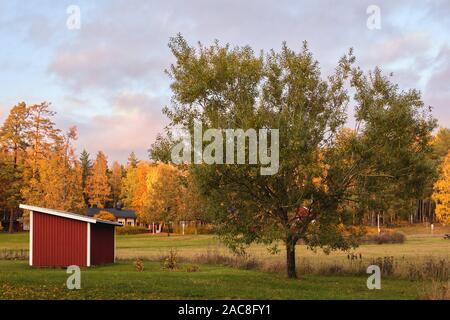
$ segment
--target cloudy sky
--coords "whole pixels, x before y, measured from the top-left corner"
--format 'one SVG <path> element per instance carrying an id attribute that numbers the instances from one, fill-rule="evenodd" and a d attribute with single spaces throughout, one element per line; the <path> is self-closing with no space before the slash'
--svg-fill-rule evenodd
<path id="1" fill-rule="evenodd" d="M 404 89 L 417 88 L 422 91 L 425 103 L 434 107 L 434 114 L 440 125 L 450 127 L 450 1 L 376 1 L 348 0 L 344 1 L 224 0 L 157 1 L 137 0 L 56 1 L 52 0 L 0 0 L 0 122 L 5 118 L 10 107 L 22 100 L 30 104 L 48 100 L 58 113 L 56 118 L 57 126 L 64 129 L 76 124 L 79 131 L 78 150 L 85 148 L 92 154 L 103 149 L 111 160 L 125 161 L 129 152 L 134 151 L 142 158 L 147 157 L 147 150 L 167 121 L 161 113 L 161 108 L 170 102 L 169 80 L 163 71 L 173 60 L 167 45 L 169 38 L 180 32 L 192 43 L 199 41 L 208 45 L 216 39 L 234 45 L 250 45 L 256 50 L 278 49 L 285 39 L 292 48 L 300 49 L 303 39 L 308 41 L 325 74 L 335 65 L 338 58 L 352 46 L 359 63 L 366 71 L 378 65 L 387 73 L 393 72 L 395 81 Z M 81 14 L 81 28 L 73 30 L 67 28 L 68 8 L 72 5 L 79 6 Z M 380 7 L 381 29 L 369 29 L 367 8 L 371 5 Z"/>

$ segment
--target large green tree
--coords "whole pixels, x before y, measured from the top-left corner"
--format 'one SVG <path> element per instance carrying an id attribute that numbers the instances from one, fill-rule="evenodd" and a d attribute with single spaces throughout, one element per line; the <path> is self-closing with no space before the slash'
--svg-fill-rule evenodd
<path id="1" fill-rule="evenodd" d="M 183 127 L 192 133 L 195 120 L 201 121 L 204 130 L 209 128 L 228 129 L 267 129 L 271 136 L 274 128 L 279 130 L 279 171 L 272 175 L 261 175 L 261 164 L 244 164 L 236 165 L 206 164 L 192 165 L 192 174 L 204 200 L 204 206 L 214 215 L 219 235 L 233 249 L 241 253 L 251 242 L 270 244 L 280 240 L 286 245 L 287 272 L 289 277 L 296 277 L 295 245 L 301 240 L 311 248 L 320 247 L 327 251 L 355 247 L 359 230 L 352 225 L 354 218 L 347 209 L 350 204 L 364 205 L 379 194 L 379 185 L 397 186 L 398 195 L 404 195 L 400 188 L 416 191 L 420 186 L 422 176 L 415 173 L 426 171 L 425 165 L 420 163 L 428 152 L 430 133 L 435 124 L 416 91 L 402 92 L 377 70 L 367 75 L 355 66 L 355 59 L 351 51 L 340 59 L 333 74 L 325 78 L 321 74 L 319 66 L 305 43 L 299 53 L 283 44 L 279 53 L 274 51 L 256 56 L 250 47 L 221 46 L 218 42 L 209 47 L 191 47 L 180 35 L 168 43 L 176 60 L 168 72 L 172 80 L 173 104 L 163 110 L 171 121 L 171 129 Z M 355 105 L 357 130 L 343 139 L 338 139 L 347 119 L 347 107 L 350 102 Z M 160 150 L 171 144 L 173 135 L 169 132 L 167 139 L 159 139 L 152 149 L 151 155 L 168 154 Z M 346 89 L 350 85 L 355 93 L 353 101 Z M 259 148 L 265 147 L 258 140 Z"/>

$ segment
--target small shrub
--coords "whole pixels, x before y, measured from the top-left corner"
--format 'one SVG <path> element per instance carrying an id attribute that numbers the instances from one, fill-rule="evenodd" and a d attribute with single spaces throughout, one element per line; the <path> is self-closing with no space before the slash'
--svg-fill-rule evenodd
<path id="1" fill-rule="evenodd" d="M 120 227 L 116 228 L 116 233 L 119 235 L 129 235 L 136 234 L 149 233 L 149 231 L 148 229 L 144 227 L 130 226 L 122 226 L 124 227 Z"/>
<path id="2" fill-rule="evenodd" d="M 406 237 L 402 232 L 394 231 L 386 231 L 379 234 L 370 234 L 366 235 L 362 238 L 362 242 L 365 243 L 374 243 L 378 244 L 395 243 L 404 243 L 406 239 Z"/>
<path id="3" fill-rule="evenodd" d="M 136 270 L 136 271 L 141 272 L 145 271 L 144 270 L 144 263 L 142 259 L 138 258 L 137 258 L 134 263 Z"/>
<path id="4" fill-rule="evenodd" d="M 166 257 L 165 258 L 163 262 L 163 269 L 166 270 L 174 270 L 178 269 L 177 254 L 178 253 L 174 250 L 172 248 L 169 252 L 168 256 Z"/>

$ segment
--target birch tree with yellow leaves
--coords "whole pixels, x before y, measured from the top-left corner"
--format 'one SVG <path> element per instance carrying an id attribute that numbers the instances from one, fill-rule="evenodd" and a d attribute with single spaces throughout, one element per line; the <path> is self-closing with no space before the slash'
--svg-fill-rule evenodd
<path id="1" fill-rule="evenodd" d="M 89 198 L 89 205 L 93 207 L 104 208 L 110 199 L 111 189 L 109 184 L 109 180 L 107 174 L 107 157 L 101 150 L 98 153 L 91 172 L 87 179 L 86 186 L 86 192 Z"/>
<path id="2" fill-rule="evenodd" d="M 442 165 L 441 169 L 441 173 L 438 179 L 434 185 L 434 191 L 432 197 L 436 204 L 436 208 L 435 213 L 436 217 L 443 225 L 450 224 L 450 151 L 446 156 Z"/>

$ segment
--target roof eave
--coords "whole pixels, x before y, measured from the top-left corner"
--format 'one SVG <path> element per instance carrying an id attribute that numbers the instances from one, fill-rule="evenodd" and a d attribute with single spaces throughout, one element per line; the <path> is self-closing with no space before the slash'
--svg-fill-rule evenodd
<path id="1" fill-rule="evenodd" d="M 52 209 L 33 206 L 23 204 L 19 204 L 19 208 L 32 211 L 40 212 L 52 215 L 66 218 L 85 222 L 90 223 L 96 224 L 97 222 L 100 223 L 108 224 L 118 226 L 122 226 L 122 224 L 115 222 L 97 219 L 79 215 L 68 212 L 64 212 Z"/>

